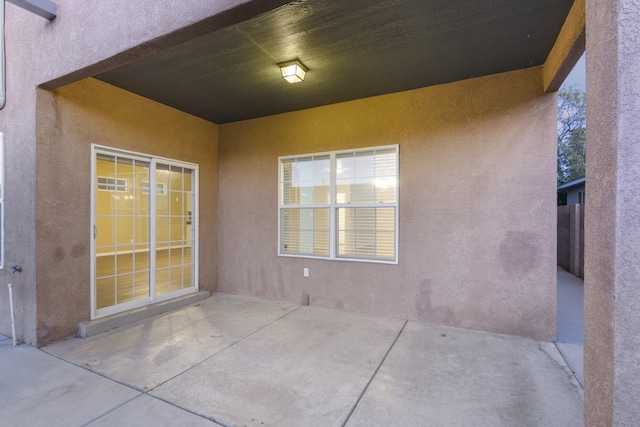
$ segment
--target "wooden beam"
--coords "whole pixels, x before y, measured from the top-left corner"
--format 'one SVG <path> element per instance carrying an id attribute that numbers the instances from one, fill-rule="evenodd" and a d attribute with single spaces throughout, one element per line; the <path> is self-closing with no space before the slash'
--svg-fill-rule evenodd
<path id="1" fill-rule="evenodd" d="M 584 52 L 585 48 L 586 0 L 575 0 L 571 10 L 552 49 L 547 58 L 542 69 L 544 89 L 545 92 L 554 92 L 558 90 Z"/>

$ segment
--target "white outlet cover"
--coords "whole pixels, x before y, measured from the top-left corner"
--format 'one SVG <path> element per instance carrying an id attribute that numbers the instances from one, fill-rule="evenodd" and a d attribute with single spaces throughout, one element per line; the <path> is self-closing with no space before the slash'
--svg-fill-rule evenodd
<path id="1" fill-rule="evenodd" d="M 309 277 L 309 268 L 305 268 L 304 267 L 303 272 L 304 277 Z"/>

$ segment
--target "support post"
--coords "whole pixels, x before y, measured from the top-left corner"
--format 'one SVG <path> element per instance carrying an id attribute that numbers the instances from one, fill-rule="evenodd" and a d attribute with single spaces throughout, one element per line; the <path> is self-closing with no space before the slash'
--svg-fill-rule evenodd
<path id="1" fill-rule="evenodd" d="M 585 311 L 584 371 L 585 426 L 637 426 L 640 419 L 640 292 L 640 190 L 640 81 L 637 74 L 640 67 L 640 7 L 637 0 L 587 0 L 587 140 L 586 193 L 590 196 L 586 207 L 585 230 Z"/>

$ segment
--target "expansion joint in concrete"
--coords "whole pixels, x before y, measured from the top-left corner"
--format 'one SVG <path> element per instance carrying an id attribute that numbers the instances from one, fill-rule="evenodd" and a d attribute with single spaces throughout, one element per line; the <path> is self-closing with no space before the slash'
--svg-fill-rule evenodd
<path id="1" fill-rule="evenodd" d="M 219 351 L 204 359 L 198 363 L 149 389 L 141 389 L 132 385 L 116 380 L 98 372 L 94 371 L 83 365 L 74 363 L 64 359 L 53 353 L 50 353 L 42 349 L 39 350 L 53 357 L 66 363 L 76 366 L 108 380 L 124 386 L 136 391 L 140 392 L 140 394 L 105 413 L 99 415 L 94 421 L 114 411 L 138 398 L 143 395 L 156 399 L 182 410 L 202 418 L 212 421 L 222 427 L 230 427 L 212 418 L 210 418 L 186 408 L 175 404 L 175 403 L 150 394 L 149 393 L 161 385 L 187 372 L 237 344 L 259 332 L 269 326 L 293 313 L 302 307 L 299 306 L 241 338 L 235 341 Z M 376 373 L 386 356 L 386 354 L 376 371 Z"/>
<path id="2" fill-rule="evenodd" d="M 155 387 L 143 391 L 145 392 L 149 392 L 162 385 L 187 372 L 193 369 L 234 346 L 239 343 L 259 332 L 271 325 L 286 317 L 301 308 L 301 305 L 290 311 L 268 323 L 259 328 L 245 336 L 233 342 L 219 351 L 197 363 L 185 370 L 178 373 L 172 377 L 162 382 L 155 385 Z"/>
<path id="3" fill-rule="evenodd" d="M 233 427 L 224 424 L 212 417 L 208 417 L 182 406 L 178 405 L 175 403 L 157 396 L 151 395 L 147 392 L 144 392 L 143 394 L 160 401 L 165 403 L 182 411 L 187 412 L 191 414 L 215 423 L 217 425 L 221 427 Z M 137 398 L 141 396 L 137 396 Z"/>
<path id="4" fill-rule="evenodd" d="M 583 390 L 584 390 L 584 386 L 583 382 L 577 374 L 573 367 L 571 362 L 564 353 L 560 347 L 559 347 L 557 342 L 554 342 L 553 344 L 561 356 L 567 366 L 578 383 Z"/>
<path id="5" fill-rule="evenodd" d="M 116 406 L 105 412 L 98 415 L 90 421 L 90 422 L 86 424 L 89 425 L 103 417 L 119 409 L 133 401 L 140 398 L 143 394 L 141 393 L 130 399 L 123 402 L 119 405 Z M 105 378 L 109 378 L 107 377 L 103 376 Z M 63 360 L 65 359 L 61 359 L 59 360 Z"/>
<path id="6" fill-rule="evenodd" d="M 380 361 L 378 365 L 360 394 L 343 422 L 342 427 L 345 427 L 358 405 L 382 366 L 401 335 L 409 321 L 405 319 L 404 323 L 391 344 L 385 354 Z"/>

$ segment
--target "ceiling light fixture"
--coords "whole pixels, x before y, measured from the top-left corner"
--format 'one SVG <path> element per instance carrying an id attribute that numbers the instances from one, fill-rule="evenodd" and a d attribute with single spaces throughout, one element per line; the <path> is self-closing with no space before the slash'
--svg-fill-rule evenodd
<path id="1" fill-rule="evenodd" d="M 281 70 L 282 76 L 284 79 L 290 83 L 297 83 L 303 81 L 308 70 L 308 69 L 299 59 L 294 60 L 278 64 Z"/>

